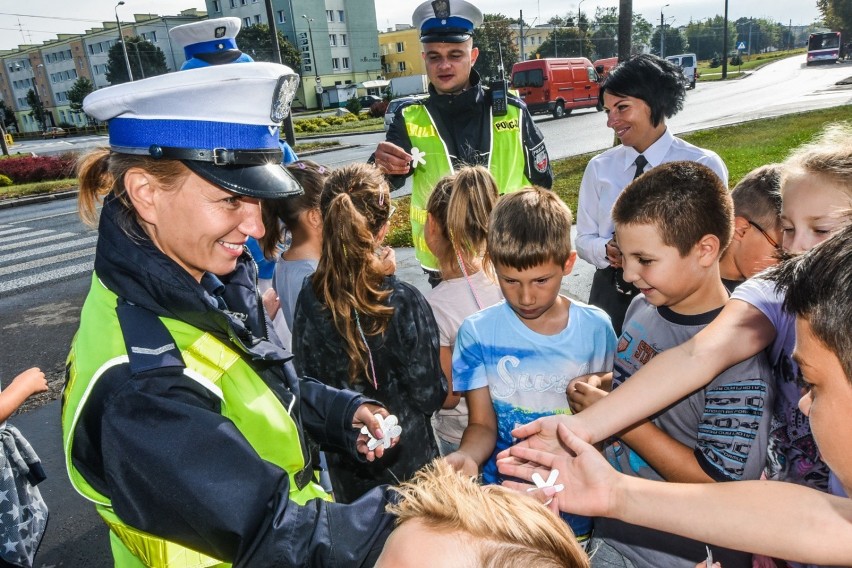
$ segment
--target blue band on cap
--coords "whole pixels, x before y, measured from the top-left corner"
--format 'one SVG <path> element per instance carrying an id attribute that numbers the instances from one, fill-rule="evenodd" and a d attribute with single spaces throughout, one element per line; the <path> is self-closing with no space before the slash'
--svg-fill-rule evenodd
<path id="1" fill-rule="evenodd" d="M 185 55 L 186 59 L 190 59 L 200 53 L 211 53 L 228 49 L 237 49 L 237 45 L 234 38 L 223 38 L 189 45 L 184 47 Z"/>
<path id="2" fill-rule="evenodd" d="M 465 18 L 457 16 L 452 16 L 446 19 L 430 18 L 424 21 L 421 25 L 421 34 L 442 30 L 449 28 L 464 30 L 468 33 L 472 32 L 474 28 L 473 22 Z"/>
<path id="3" fill-rule="evenodd" d="M 109 131 L 110 145 L 116 147 L 148 149 L 152 145 L 177 148 L 226 148 L 236 150 L 279 149 L 279 130 L 277 125 L 252 125 L 191 120 L 147 120 L 128 118 L 116 118 L 109 121 Z"/>

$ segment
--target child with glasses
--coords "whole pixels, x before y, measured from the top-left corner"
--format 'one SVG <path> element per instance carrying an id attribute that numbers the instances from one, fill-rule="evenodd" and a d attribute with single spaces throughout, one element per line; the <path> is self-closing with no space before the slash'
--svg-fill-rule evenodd
<path id="1" fill-rule="evenodd" d="M 734 229 L 731 243 L 722 256 L 720 263 L 720 274 L 726 287 L 731 293 L 741 283 L 776 262 L 782 236 L 780 215 L 781 211 L 781 195 L 779 186 L 781 171 L 781 164 L 769 164 L 755 169 L 746 175 L 731 192 L 734 209 Z"/>
<path id="2" fill-rule="evenodd" d="M 322 250 L 316 272 L 304 282 L 296 307 L 293 330 L 293 349 L 295 366 L 301 375 L 313 377 L 329 385 L 355 390 L 382 403 L 398 419 L 403 443 L 386 450 L 381 460 L 369 464 L 324 446 L 336 502 L 350 503 L 374 487 L 407 480 L 420 468 L 439 455 L 430 416 L 443 405 L 447 392 L 439 361 L 438 329 L 430 307 L 417 289 L 385 272 L 384 259 L 378 253 L 389 227 L 391 201 L 388 183 L 377 167 L 366 164 L 349 164 L 331 172 L 325 182 L 319 203 L 323 221 Z"/>

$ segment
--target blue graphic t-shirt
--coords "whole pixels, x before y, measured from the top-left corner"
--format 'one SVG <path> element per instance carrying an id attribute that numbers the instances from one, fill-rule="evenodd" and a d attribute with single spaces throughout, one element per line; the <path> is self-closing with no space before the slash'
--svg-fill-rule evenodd
<path id="1" fill-rule="evenodd" d="M 571 413 L 567 403 L 566 388 L 571 380 L 581 375 L 612 370 L 616 339 L 608 316 L 601 309 L 571 300 L 568 323 L 563 331 L 555 335 L 543 335 L 533 331 L 523 324 L 505 301 L 485 309 L 467 318 L 459 329 L 453 357 L 453 384 L 456 391 L 467 391 L 488 386 L 497 419 L 497 439 L 495 451 L 483 467 L 484 483 L 499 483 L 501 479 L 496 468 L 495 454 L 517 442 L 510 434 L 514 428 L 544 416 Z M 572 524 L 576 534 L 581 536 L 582 532 Z"/>

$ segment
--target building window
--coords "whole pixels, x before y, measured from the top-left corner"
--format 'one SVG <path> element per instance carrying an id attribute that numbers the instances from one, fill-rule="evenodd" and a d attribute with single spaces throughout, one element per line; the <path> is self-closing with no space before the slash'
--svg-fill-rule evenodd
<path id="1" fill-rule="evenodd" d="M 144 32 L 142 33 L 142 37 L 143 39 L 152 43 L 156 43 L 157 39 L 156 38 L 156 34 L 155 30 L 150 32 Z"/>
<path id="2" fill-rule="evenodd" d="M 340 34 L 340 45 L 342 46 L 346 46 L 347 44 L 347 34 Z"/>
<path id="3" fill-rule="evenodd" d="M 339 10 L 337 11 L 338 15 L 338 21 L 341 22 L 345 22 L 344 11 L 345 10 Z"/>
<path id="4" fill-rule="evenodd" d="M 339 70 L 340 68 L 340 62 L 339 58 L 334 57 L 336 58 L 332 58 L 332 66 L 333 70 Z"/>
<path id="5" fill-rule="evenodd" d="M 230 7 L 232 8 L 236 8 L 236 0 L 230 0 Z"/>
<path id="6" fill-rule="evenodd" d="M 254 16 L 254 23 L 256 24 L 260 24 L 261 22 L 261 17 L 259 14 Z"/>
<path id="7" fill-rule="evenodd" d="M 342 57 L 342 68 L 345 69 L 349 69 L 350 67 L 349 57 Z"/>
<path id="8" fill-rule="evenodd" d="M 243 19 L 244 25 L 245 27 L 249 27 L 253 24 L 252 23 L 251 17 L 245 17 Z"/>
<path id="9" fill-rule="evenodd" d="M 396 45 L 396 49 L 397 53 L 403 53 L 405 50 L 404 42 L 397 42 Z"/>
<path id="10" fill-rule="evenodd" d="M 329 22 L 334 22 L 334 11 L 332 10 L 326 10 L 327 20 Z"/>
<path id="11" fill-rule="evenodd" d="M 277 10 L 277 15 L 278 23 L 282 24 L 287 22 L 285 10 L 279 10 L 278 12 Z"/>
<path id="12" fill-rule="evenodd" d="M 397 63 L 397 71 L 400 72 L 404 72 L 406 69 L 406 63 L 405 61 L 401 61 Z"/>
<path id="13" fill-rule="evenodd" d="M 337 34 L 329 34 L 329 42 L 331 47 L 335 47 L 337 46 L 336 35 Z"/>
<path id="14" fill-rule="evenodd" d="M 220 0 L 213 0 L 213 11 L 216 12 L 221 12 L 221 5 Z"/>
<path id="15" fill-rule="evenodd" d="M 240 0 L 240 4 L 241 6 L 245 6 L 247 4 L 247 0 Z"/>

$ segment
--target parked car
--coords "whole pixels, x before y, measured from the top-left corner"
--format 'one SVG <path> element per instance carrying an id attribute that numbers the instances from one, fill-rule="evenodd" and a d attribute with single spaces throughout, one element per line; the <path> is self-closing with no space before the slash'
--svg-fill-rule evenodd
<path id="1" fill-rule="evenodd" d="M 49 127 L 43 131 L 41 135 L 44 138 L 51 138 L 66 137 L 70 134 L 68 131 L 60 127 Z"/>
<path id="2" fill-rule="evenodd" d="M 395 113 L 403 104 L 425 98 L 428 95 L 421 95 L 417 96 L 408 96 L 395 99 L 389 102 L 384 118 L 384 130 L 387 131 L 394 120 Z"/>
<path id="3" fill-rule="evenodd" d="M 556 118 L 561 118 L 571 113 L 573 109 L 594 108 L 602 110 L 598 100 L 600 79 L 591 62 L 586 58 L 543 58 L 514 63 L 512 70 L 512 84 L 526 104 L 530 112 L 535 113 L 549 112 Z"/>
<path id="4" fill-rule="evenodd" d="M 692 53 L 686 53 L 688 54 L 683 54 L 668 56 L 665 58 L 669 61 L 680 67 L 683 73 L 684 81 L 688 88 L 694 89 L 696 86 L 696 82 L 699 77 L 699 74 L 697 66 L 698 62 L 696 54 Z"/>
<path id="5" fill-rule="evenodd" d="M 373 104 L 382 100 L 381 97 L 374 95 L 365 95 L 358 98 L 358 100 L 363 110 L 364 109 L 369 109 Z"/>

